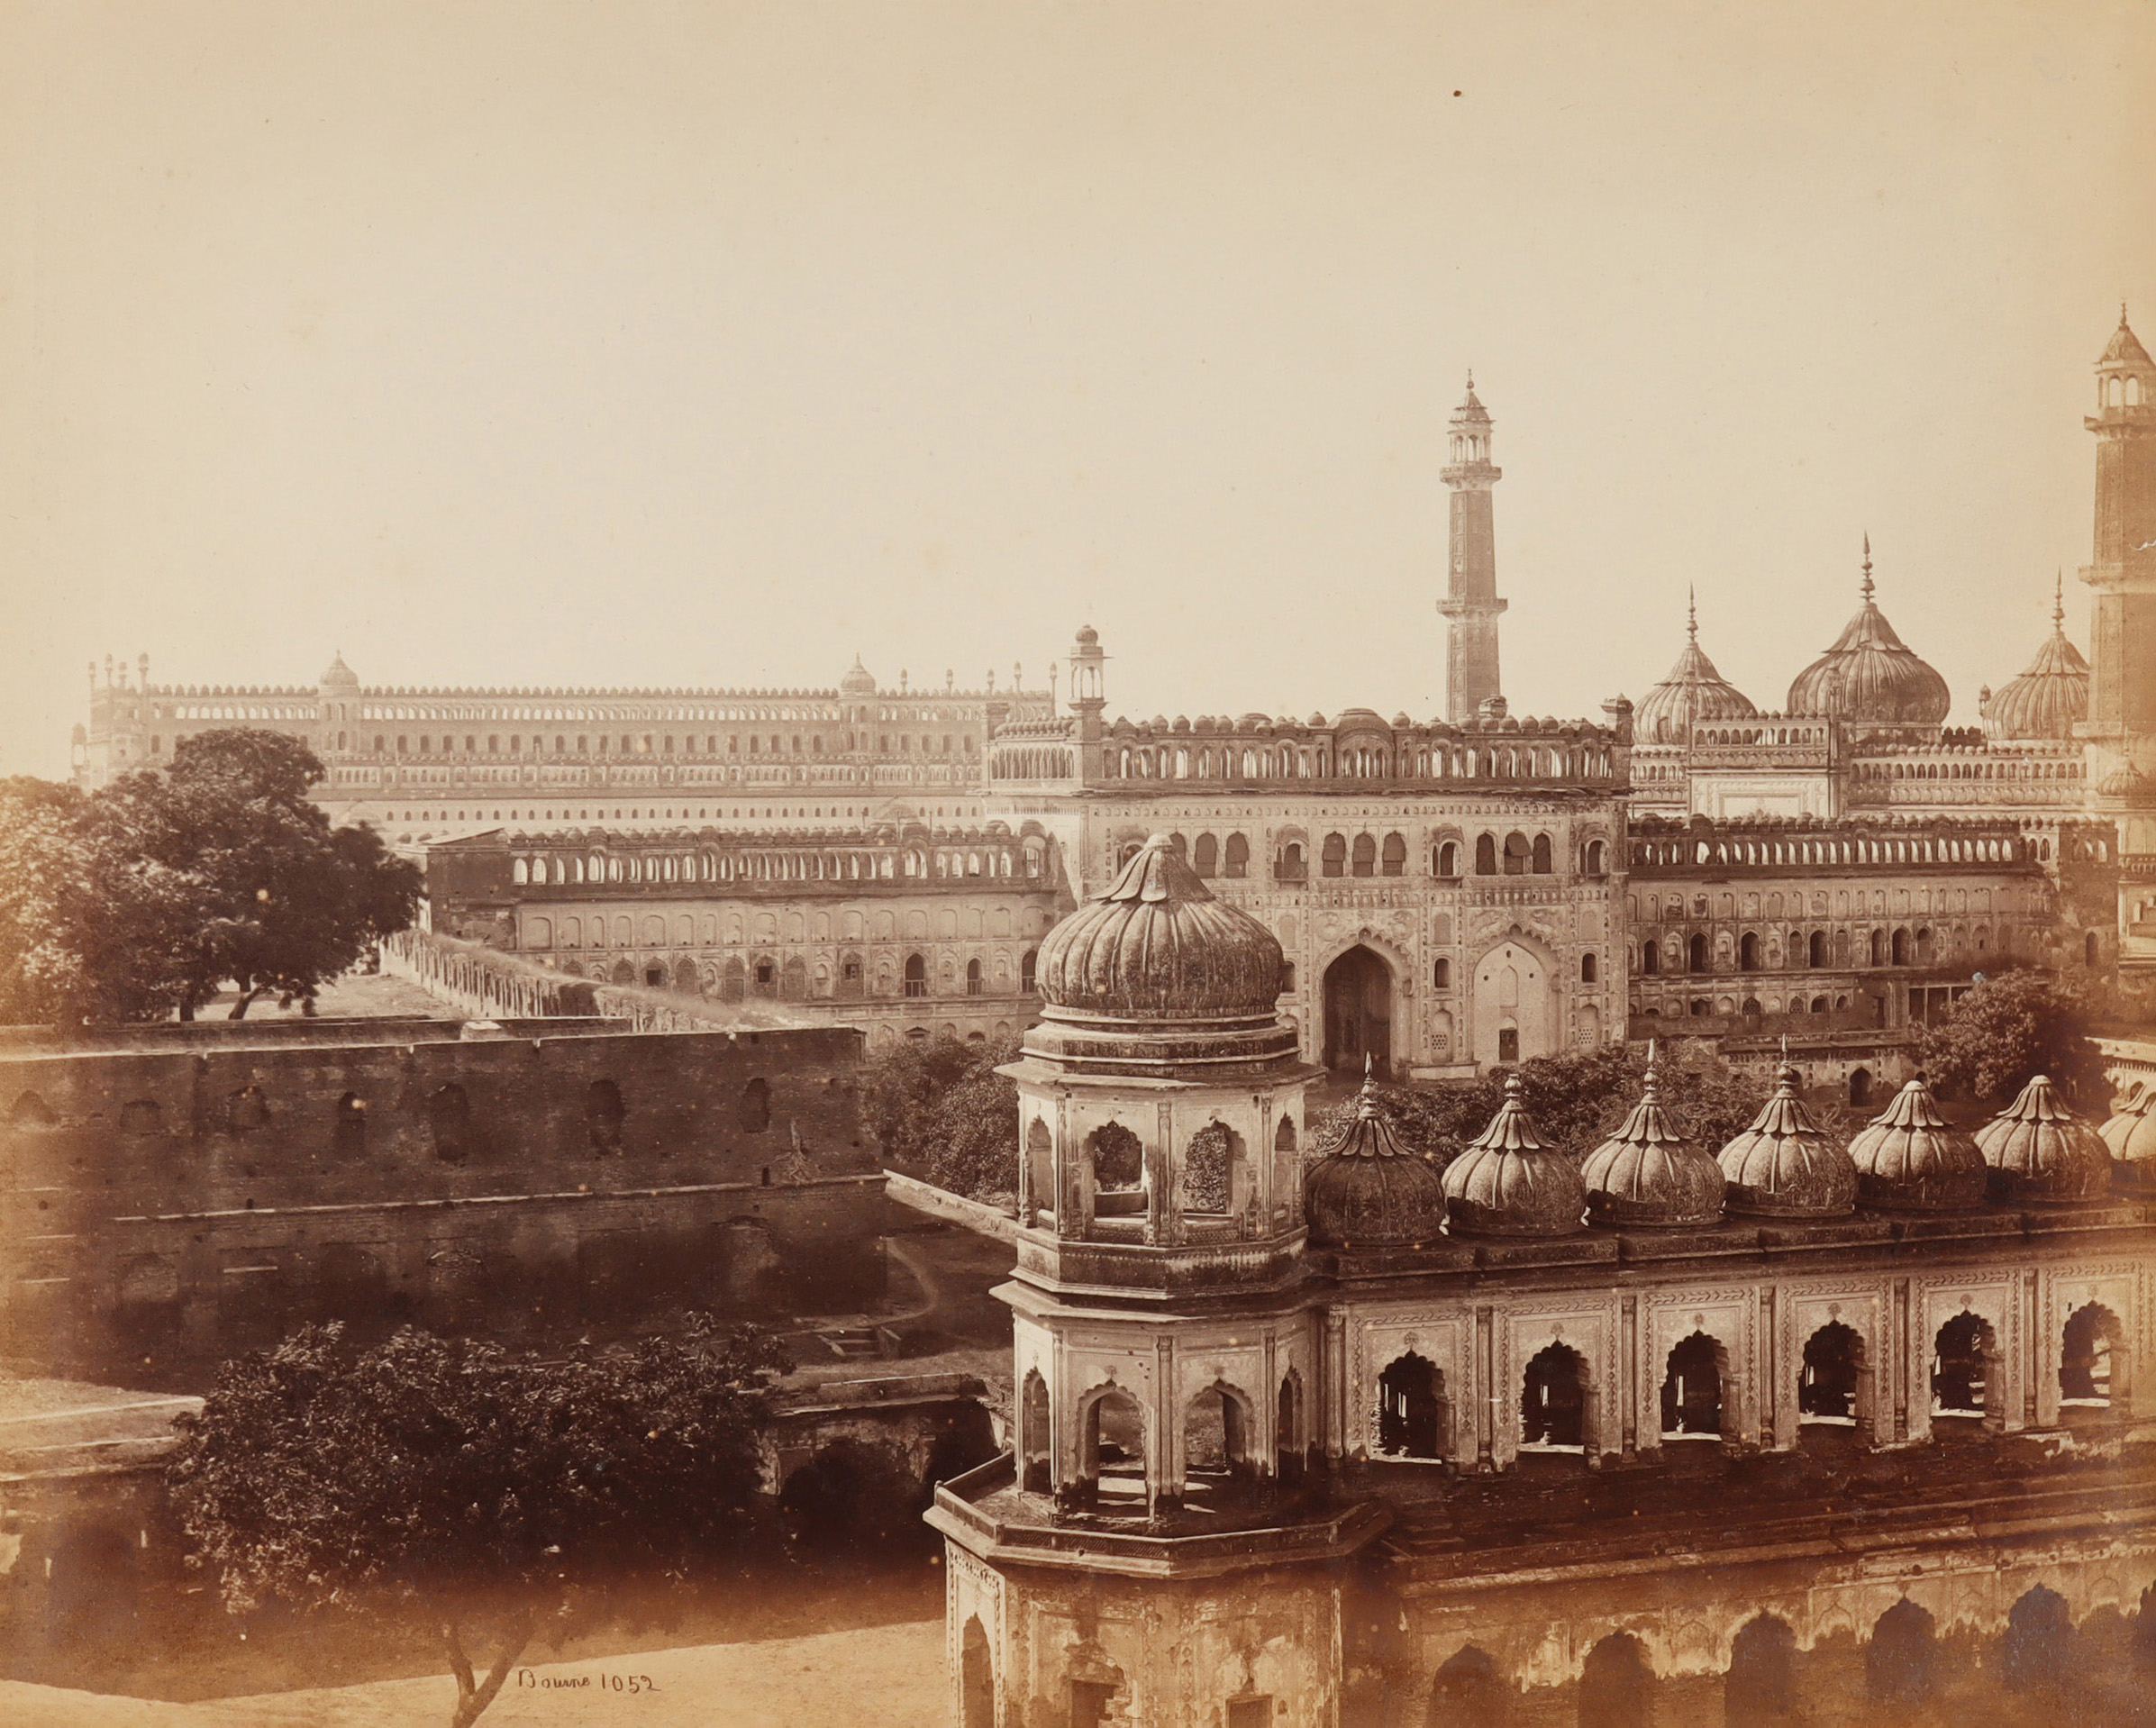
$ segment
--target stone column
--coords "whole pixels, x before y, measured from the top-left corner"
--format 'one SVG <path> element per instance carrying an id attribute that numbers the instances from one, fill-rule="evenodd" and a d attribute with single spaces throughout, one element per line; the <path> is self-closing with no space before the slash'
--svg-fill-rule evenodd
<path id="1" fill-rule="evenodd" d="M 1622 1298 L 1620 1366 L 1622 1386 L 1612 1390 L 1618 1403 L 1621 1429 L 1621 1454 L 1628 1462 L 1637 1455 L 1638 1378 L 1638 1301 L 1636 1294 L 1625 1294 Z"/>
<path id="2" fill-rule="evenodd" d="M 1345 1457 L 1349 1396 L 1345 1316 L 1336 1310 L 1326 1313 L 1320 1369 L 1323 1385 L 1319 1392 L 1327 1462 L 1336 1465 Z"/>
<path id="3" fill-rule="evenodd" d="M 1478 1469 L 1484 1472 L 1495 1470 L 1494 1451 L 1499 1396 L 1494 1378 L 1494 1310 L 1487 1305 L 1475 1309 L 1475 1392 L 1478 1414 Z"/>
<path id="4" fill-rule="evenodd" d="M 1185 1469 L 1183 1428 L 1177 1382 L 1178 1361 L 1173 1334 L 1157 1338 L 1153 1397 L 1157 1445 L 1148 1448 L 1147 1469 L 1148 1509 L 1151 1514 L 1165 1514 L 1181 1509 Z"/>

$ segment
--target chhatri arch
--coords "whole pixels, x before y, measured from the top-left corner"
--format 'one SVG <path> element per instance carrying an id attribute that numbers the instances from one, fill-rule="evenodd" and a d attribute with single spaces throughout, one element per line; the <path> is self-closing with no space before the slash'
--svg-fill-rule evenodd
<path id="1" fill-rule="evenodd" d="M 1415 968 L 1411 957 L 1396 943 L 1366 926 L 1330 945 L 1316 970 L 1319 1018 L 1313 1054 L 1334 1071 L 1360 1074 L 1367 1055 L 1371 1070 L 1386 1079 L 1419 1059 L 1419 1041 L 1410 1017 Z"/>

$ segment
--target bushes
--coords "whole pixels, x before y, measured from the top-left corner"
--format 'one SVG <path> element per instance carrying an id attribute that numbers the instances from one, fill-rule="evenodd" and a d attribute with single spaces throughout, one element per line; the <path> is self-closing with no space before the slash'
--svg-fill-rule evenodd
<path id="1" fill-rule="evenodd" d="M 1017 1183 L 1017 1098 L 1014 1084 L 994 1070 L 1017 1052 L 1010 1045 L 975 1045 L 947 1039 L 905 1043 L 870 1059 L 867 1066 L 863 1111 L 888 1164 L 951 1191 L 981 1198 L 1014 1194 Z"/>

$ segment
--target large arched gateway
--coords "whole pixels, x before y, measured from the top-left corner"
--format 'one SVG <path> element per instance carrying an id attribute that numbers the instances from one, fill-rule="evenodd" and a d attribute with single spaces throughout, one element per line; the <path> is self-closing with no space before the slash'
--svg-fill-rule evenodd
<path id="1" fill-rule="evenodd" d="M 1357 945 L 1339 956 L 1325 971 L 1324 981 L 1324 1063 L 1331 1069 L 1354 1072 L 1362 1070 L 1366 1058 L 1378 1077 L 1389 1078 L 1392 1051 L 1393 979 L 1391 969 L 1383 958 L 1367 946 Z"/>

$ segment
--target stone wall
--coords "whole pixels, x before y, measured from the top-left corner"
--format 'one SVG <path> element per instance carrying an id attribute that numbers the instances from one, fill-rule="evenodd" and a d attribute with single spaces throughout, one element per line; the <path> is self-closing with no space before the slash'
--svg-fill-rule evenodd
<path id="1" fill-rule="evenodd" d="M 857 1120 L 858 1032 L 835 1028 L 783 1032 L 571 1035 L 473 1041 L 0 1056 L 0 1268 L 6 1291 L 0 1357 L 32 1369 L 164 1374 L 273 1339 L 302 1321 L 341 1317 L 368 1332 L 402 1321 L 529 1340 L 687 1305 L 742 1316 L 850 1312 L 872 1305 L 883 1289 L 881 1180 Z"/>

